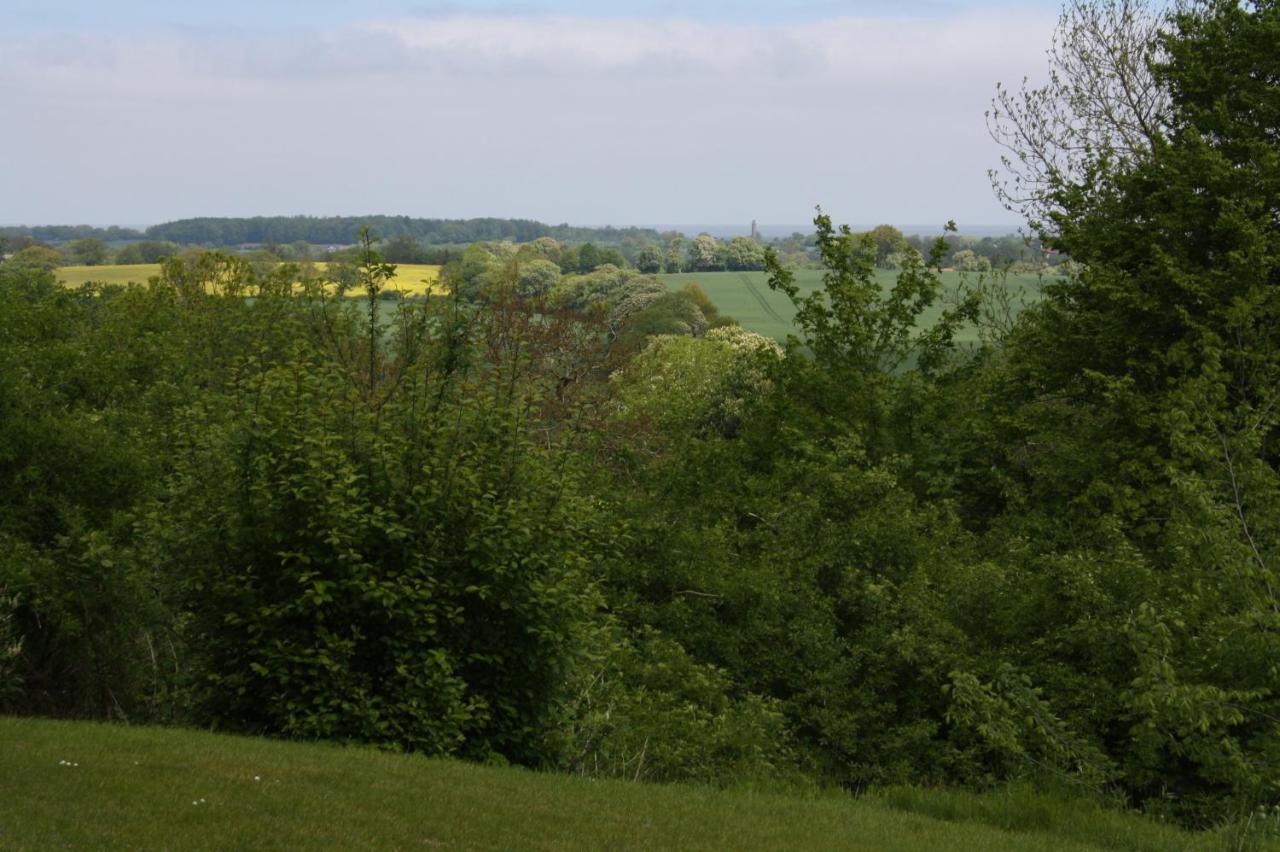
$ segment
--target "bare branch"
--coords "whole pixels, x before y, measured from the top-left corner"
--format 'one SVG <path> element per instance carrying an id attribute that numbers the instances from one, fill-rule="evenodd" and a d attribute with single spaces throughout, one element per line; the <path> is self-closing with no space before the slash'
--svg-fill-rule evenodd
<path id="1" fill-rule="evenodd" d="M 986 120 L 991 137 L 1004 149 L 999 167 L 988 171 L 994 192 L 1005 208 L 1022 215 L 1033 230 L 1051 234 L 1056 190 L 1083 184 L 1094 177 L 1099 167 L 1122 171 L 1155 154 L 1165 129 L 1168 95 L 1151 69 L 1163 58 L 1159 36 L 1169 6 L 1160 0 L 1070 0 L 1060 17 L 1048 55 L 1049 83 L 1033 88 L 1025 78 L 1017 91 L 999 84 Z"/>

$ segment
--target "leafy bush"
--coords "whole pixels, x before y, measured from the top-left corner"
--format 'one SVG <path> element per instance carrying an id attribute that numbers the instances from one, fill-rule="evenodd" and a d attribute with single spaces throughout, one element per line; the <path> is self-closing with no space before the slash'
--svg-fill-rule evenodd
<path id="1" fill-rule="evenodd" d="M 10 665 L 24 683 L 21 695 L 8 701 L 14 710 L 67 715 L 149 716 L 158 713 L 157 646 L 170 621 L 154 579 L 139 570 L 128 548 L 129 513 L 147 497 L 162 458 L 155 451 L 155 405 L 160 404 L 155 381 L 161 372 L 180 372 L 180 365 L 166 362 L 167 350 L 154 339 L 172 327 L 172 315 L 162 298 L 92 288 L 73 293 L 57 289 L 42 272 L 22 271 L 0 276 L 0 586 L 19 599 L 11 614 L 11 626 L 22 639 L 21 651 Z M 121 337 L 131 341 L 126 351 L 119 344 Z"/>
<path id="2" fill-rule="evenodd" d="M 614 630 L 601 636 L 608 650 L 593 666 L 581 669 L 568 710 L 566 768 L 578 774 L 652 781 L 692 780 L 723 785 L 748 781 L 798 777 L 798 770 L 778 703 L 750 695 L 735 699 L 732 683 L 724 672 L 692 660 L 678 644 L 649 630 L 631 642 Z"/>
<path id="3" fill-rule="evenodd" d="M 172 474 L 147 517 L 144 536 L 157 571 L 178 583 L 190 658 L 193 711 L 200 720 L 230 729 L 381 743 L 427 753 L 501 757 L 529 764 L 550 760 L 557 703 L 596 605 L 590 573 L 598 551 L 594 510 L 578 497 L 573 475 L 558 453 L 537 448 L 523 432 L 518 407 L 490 395 L 492 384 L 433 377 L 429 368 L 442 354 L 424 339 L 395 340 L 422 360 L 385 362 L 377 349 L 356 350 L 345 366 L 319 346 L 297 340 L 294 353 L 279 364 L 245 374 L 226 389 L 189 406 L 178 421 Z M 329 328 L 353 345 L 361 334 L 353 307 L 330 302 Z M 405 305 L 401 328 L 427 335 L 436 322 L 415 320 Z M 386 396 L 379 376 L 400 371 Z"/>

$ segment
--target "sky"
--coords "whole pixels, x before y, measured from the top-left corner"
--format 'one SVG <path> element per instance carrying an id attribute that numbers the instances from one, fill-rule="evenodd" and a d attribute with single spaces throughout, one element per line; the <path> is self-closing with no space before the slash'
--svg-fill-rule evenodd
<path id="1" fill-rule="evenodd" d="M 841 223 L 1020 224 L 993 199 L 987 173 L 1001 155 L 984 123 L 996 83 L 1043 77 L 1057 4 L 992 0 L 801 0 L 797 2 L 673 0 L 538 0 L 512 3 L 308 0 L 189 2 L 151 0 L 7 0 L 0 30 L 0 224 L 147 224 L 192 216 L 395 214 L 444 218 L 517 217 L 577 224 L 807 223 L 817 204 Z"/>

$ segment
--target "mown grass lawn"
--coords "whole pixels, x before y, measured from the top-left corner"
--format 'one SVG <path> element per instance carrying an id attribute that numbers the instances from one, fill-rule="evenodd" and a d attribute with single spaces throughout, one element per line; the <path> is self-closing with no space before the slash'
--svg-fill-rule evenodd
<path id="1" fill-rule="evenodd" d="M 0 718 L 0 847 L 7 849 L 291 849 L 295 848 L 674 849 L 1049 850 L 1222 848 L 1220 844 L 1128 815 L 1048 806 L 1029 823 L 1049 830 L 1009 832 L 982 822 L 1018 817 L 998 802 L 985 813 L 973 804 L 978 797 L 946 801 L 926 792 L 855 799 L 841 794 L 791 795 L 598 781 L 351 748 L 219 735 L 191 730 Z M 1054 814 L 1073 820 L 1072 831 L 1053 825 Z M 913 812 L 934 806 L 945 820 Z"/>

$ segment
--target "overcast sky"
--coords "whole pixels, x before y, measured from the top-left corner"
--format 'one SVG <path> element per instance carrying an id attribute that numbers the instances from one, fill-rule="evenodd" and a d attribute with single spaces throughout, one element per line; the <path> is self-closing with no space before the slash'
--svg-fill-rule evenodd
<path id="1" fill-rule="evenodd" d="M 155 0 L 9 0 L 0 23 L 0 223 L 145 224 L 196 215 L 352 214 L 385 213 L 438 217 L 511 216 L 580 224 L 807 222 L 816 204 L 846 222 L 1017 224 L 992 198 L 985 171 L 999 159 L 983 120 L 996 84 L 1043 76 L 1057 4 L 974 0 L 758 2 L 630 0 L 605 4 L 571 0 L 508 4 L 238 0 L 192 3 Z"/>

